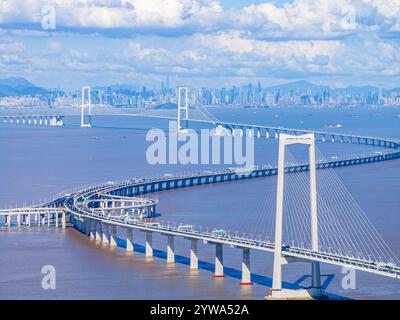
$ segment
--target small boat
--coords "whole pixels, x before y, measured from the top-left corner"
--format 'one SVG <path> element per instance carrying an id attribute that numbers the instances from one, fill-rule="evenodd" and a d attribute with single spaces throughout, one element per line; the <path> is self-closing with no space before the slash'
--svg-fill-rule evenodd
<path id="1" fill-rule="evenodd" d="M 342 125 L 339 123 L 335 125 L 327 125 L 323 126 L 323 128 L 330 129 L 342 128 Z"/>
<path id="2" fill-rule="evenodd" d="M 216 127 L 214 132 L 213 133 L 214 136 L 229 136 L 231 135 L 229 130 L 226 128 L 220 125 L 216 125 L 218 126 Z"/>

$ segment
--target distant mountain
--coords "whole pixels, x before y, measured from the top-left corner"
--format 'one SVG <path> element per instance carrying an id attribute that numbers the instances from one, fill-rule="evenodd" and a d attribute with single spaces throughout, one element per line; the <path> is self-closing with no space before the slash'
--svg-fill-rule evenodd
<path id="1" fill-rule="evenodd" d="M 108 90 L 115 91 L 133 91 L 138 90 L 136 86 L 125 84 L 112 84 L 114 85 L 104 86 L 97 86 L 92 89 L 97 90 L 101 90 L 107 92 Z"/>
<path id="2" fill-rule="evenodd" d="M 389 93 L 395 92 L 396 93 L 400 93 L 400 87 L 396 88 L 394 88 L 386 91 L 390 92 Z"/>
<path id="3" fill-rule="evenodd" d="M 377 94 L 379 93 L 379 89 L 378 87 L 370 86 L 364 86 L 358 87 L 354 86 L 350 86 L 345 88 L 339 88 L 331 90 L 333 91 L 339 95 L 356 95 L 358 94 L 363 95 L 367 95 L 372 92 L 376 92 Z"/>
<path id="4" fill-rule="evenodd" d="M 289 94 L 292 92 L 297 95 L 305 94 L 309 92 L 313 93 L 314 92 L 319 92 L 325 90 L 329 90 L 329 88 L 325 86 L 320 86 L 304 80 L 299 80 L 301 81 L 297 81 L 284 84 L 280 85 L 277 85 L 266 88 L 267 93 L 268 92 L 276 92 L 279 90 L 281 94 Z"/>
<path id="5" fill-rule="evenodd" d="M 13 96 L 32 95 L 45 94 L 49 92 L 46 89 L 36 86 L 24 78 L 18 77 L 12 77 L 10 78 L 0 79 L 0 97 Z"/>
<path id="6" fill-rule="evenodd" d="M 341 88 L 331 88 L 327 86 L 317 85 L 310 82 L 303 80 L 302 80 L 279 85 L 277 85 L 266 88 L 266 92 L 275 93 L 279 90 L 281 95 L 288 95 L 292 93 L 292 92 L 296 95 L 316 94 L 320 94 L 326 90 L 332 97 L 339 96 L 344 96 L 348 95 L 353 96 L 355 95 L 368 96 L 372 94 L 378 95 L 380 92 L 380 88 L 373 86 L 352 86 Z M 382 88 L 383 95 L 387 95 L 391 92 L 400 92 L 400 88 L 396 88 L 389 90 Z"/>
<path id="7" fill-rule="evenodd" d="M 34 85 L 30 82 L 24 78 L 20 77 L 9 77 L 11 78 L 0 79 L 0 85 L 3 85 L 8 86 L 12 88 L 21 87 L 34 87 Z"/>

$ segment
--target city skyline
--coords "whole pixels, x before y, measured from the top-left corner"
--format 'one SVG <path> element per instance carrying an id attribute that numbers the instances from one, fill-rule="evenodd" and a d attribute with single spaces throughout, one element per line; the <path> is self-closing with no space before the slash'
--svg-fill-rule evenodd
<path id="1" fill-rule="evenodd" d="M 359 87 L 351 86 L 343 88 L 332 88 L 301 80 L 280 85 L 268 87 L 263 86 L 259 80 L 256 84 L 249 83 L 242 86 L 223 87 L 223 83 L 218 88 L 188 87 L 190 105 L 196 105 L 250 107 L 290 107 L 294 106 L 303 107 L 313 106 L 319 107 L 364 106 L 400 106 L 400 88 L 387 89 L 380 87 L 367 86 Z M 80 105 L 81 94 L 79 90 L 71 91 L 65 91 L 61 88 L 53 88 L 47 89 L 36 86 L 24 78 L 8 78 L 0 80 L 0 107 L 51 107 L 76 106 Z M 153 107 L 174 107 L 170 104 L 176 104 L 177 95 L 175 86 L 171 84 L 167 75 L 166 80 L 161 82 L 159 88 L 149 88 L 145 86 L 134 87 L 129 85 L 94 86 L 91 95 L 92 100 L 95 104 L 134 108 Z"/>
<path id="2" fill-rule="evenodd" d="M 303 79 L 326 86 L 337 87 L 372 85 L 379 87 L 394 88 L 400 81 L 400 5 L 400 1 L 328 1 L 306 0 L 284 1 L 203 1 L 187 0 L 157 1 L 157 6 L 138 0 L 122 1 L 78 1 L 78 6 L 72 7 L 65 1 L 14 1 L 2 0 L 0 4 L 0 57 L 1 77 L 22 76 L 40 86 L 51 88 L 63 87 L 68 90 L 75 90 L 88 83 L 94 86 L 102 86 L 119 83 L 157 88 L 168 74 L 172 83 L 184 83 L 194 87 L 215 87 L 223 82 L 225 87 L 238 86 L 261 81 L 265 87 Z M 54 26 L 50 20 L 54 8 Z"/>

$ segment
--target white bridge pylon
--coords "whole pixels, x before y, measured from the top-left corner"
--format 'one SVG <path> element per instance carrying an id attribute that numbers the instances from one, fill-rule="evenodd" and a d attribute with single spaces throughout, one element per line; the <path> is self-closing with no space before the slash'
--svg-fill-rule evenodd
<path id="1" fill-rule="evenodd" d="M 92 127 L 91 120 L 91 87 L 87 86 L 83 87 L 82 86 L 82 91 L 81 110 L 81 128 L 88 128 Z M 85 123 L 85 111 L 84 111 L 87 106 L 88 110 L 88 123 Z"/>
<path id="2" fill-rule="evenodd" d="M 187 123 L 189 118 L 189 114 L 188 93 L 188 87 L 186 86 L 178 86 L 177 89 L 177 94 L 178 102 L 177 100 L 178 111 L 177 120 L 178 124 L 177 125 L 178 133 L 181 132 L 183 133 L 184 131 L 183 127 L 181 123 L 182 119 L 182 112 L 184 112 L 184 117 L 186 121 L 186 125 Z M 184 95 L 184 105 L 182 105 L 182 95 Z"/>
<path id="3" fill-rule="evenodd" d="M 311 222 L 311 243 L 312 251 L 319 252 L 318 237 L 317 194 L 316 179 L 315 150 L 315 136 L 313 132 L 309 134 L 297 135 L 279 134 L 278 176 L 277 183 L 276 213 L 275 230 L 274 264 L 273 275 L 273 285 L 270 291 L 269 298 L 276 299 L 307 298 L 320 298 L 322 291 L 320 277 L 320 264 L 316 261 L 303 260 L 288 258 L 282 255 L 282 232 L 284 192 L 285 153 L 287 145 L 298 144 L 303 144 L 308 145 L 309 149 L 310 194 Z M 298 290 L 286 289 L 282 289 L 282 265 L 291 262 L 300 262 L 308 262 L 312 264 L 312 284 L 310 288 Z"/>

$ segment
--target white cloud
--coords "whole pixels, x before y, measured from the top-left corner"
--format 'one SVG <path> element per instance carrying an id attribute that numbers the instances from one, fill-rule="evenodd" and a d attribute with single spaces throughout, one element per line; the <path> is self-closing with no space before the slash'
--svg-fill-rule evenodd
<path id="1" fill-rule="evenodd" d="M 43 5 L 48 5 L 50 1 L 18 0 L 0 1 L 0 24 L 12 24 L 0 30 L 2 38 L 9 37 L 13 39 L 8 46 L 0 41 L 0 64 L 3 68 L 14 71 L 26 64 L 32 69 L 48 70 L 75 73 L 77 78 L 87 74 L 114 75 L 120 73 L 142 77 L 154 78 L 168 74 L 189 78 L 216 79 L 230 77 L 237 79 L 268 77 L 290 78 L 314 76 L 349 77 L 400 77 L 399 38 L 394 31 L 400 31 L 400 0 L 293 0 L 279 6 L 267 2 L 238 9 L 225 10 L 217 0 L 78 0 L 74 1 L 56 0 L 57 27 L 61 29 L 50 32 L 40 29 L 41 11 Z M 128 35 L 137 35 L 135 39 L 116 39 L 104 37 L 102 32 L 110 31 L 118 37 L 120 28 L 126 29 Z M 40 49 L 32 51 L 17 39 L 29 39 L 29 43 L 40 42 Z"/>
<path id="2" fill-rule="evenodd" d="M 56 17 L 57 25 L 62 27 L 119 28 L 172 28 L 213 25 L 214 17 L 219 15 L 224 11 L 218 1 L 210 0 L 93 0 L 77 0 L 73 1 L 67 0 L 54 0 L 52 3 L 44 0 L 14 0 L 8 1 L 0 2 L 0 23 L 36 23 L 40 24 L 42 17 L 42 8 L 53 3 L 56 10 Z"/>
<path id="3" fill-rule="evenodd" d="M 76 32 L 83 28 L 93 28 L 104 29 L 121 28 L 167 34 L 222 31 L 227 30 L 248 30 L 249 36 L 261 38 L 293 38 L 316 39 L 323 38 L 342 37 L 353 33 L 378 30 L 382 32 L 398 30 L 400 22 L 400 0 L 299 0 L 289 1 L 280 6 L 267 2 L 238 9 L 225 10 L 218 0 L 80 0 L 55 0 L 51 2 L 44 0 L 15 0 L 11 1 L 0 1 L 0 24 L 27 24 L 31 23 L 40 25 L 42 17 L 42 9 L 44 5 L 55 3 L 57 27 L 73 27 Z"/>

